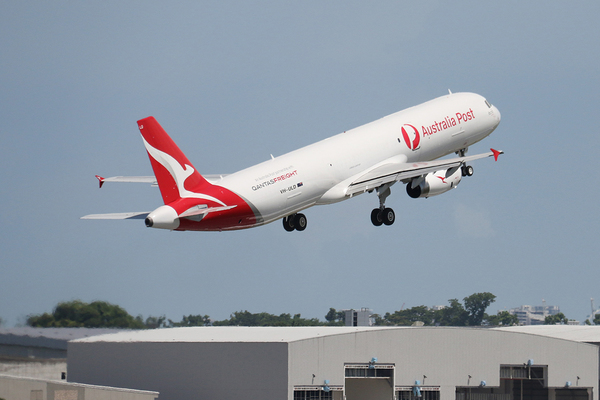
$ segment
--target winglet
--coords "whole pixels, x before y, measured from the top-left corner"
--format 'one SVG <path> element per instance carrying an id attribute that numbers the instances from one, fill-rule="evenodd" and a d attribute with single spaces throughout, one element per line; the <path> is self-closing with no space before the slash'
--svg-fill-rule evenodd
<path id="1" fill-rule="evenodd" d="M 99 181 L 99 188 L 102 188 L 103 184 L 104 184 L 105 180 L 104 178 L 98 175 L 95 175 L 95 176 Z"/>
<path id="2" fill-rule="evenodd" d="M 504 154 L 504 152 L 503 151 L 499 151 L 492 148 L 489 150 L 491 150 L 494 156 L 495 161 L 497 161 L 498 158 L 500 154 Z"/>

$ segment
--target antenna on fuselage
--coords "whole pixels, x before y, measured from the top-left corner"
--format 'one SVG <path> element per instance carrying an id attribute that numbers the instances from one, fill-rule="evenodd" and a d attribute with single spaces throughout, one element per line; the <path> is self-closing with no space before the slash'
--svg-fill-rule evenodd
<path id="1" fill-rule="evenodd" d="M 451 95 L 452 93 L 450 89 L 448 89 L 449 94 Z"/>

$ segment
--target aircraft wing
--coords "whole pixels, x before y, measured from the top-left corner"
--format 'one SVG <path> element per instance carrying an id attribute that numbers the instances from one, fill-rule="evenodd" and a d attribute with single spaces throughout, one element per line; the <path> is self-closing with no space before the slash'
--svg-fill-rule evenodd
<path id="1" fill-rule="evenodd" d="M 150 183 L 154 187 L 158 186 L 156 176 L 118 176 L 106 178 L 102 177 L 98 175 L 95 175 L 99 182 L 99 186 L 101 189 L 105 182 L 113 182 L 136 183 Z M 210 175 L 203 175 L 203 177 L 212 183 L 221 179 L 228 174 L 212 174 Z"/>
<path id="2" fill-rule="evenodd" d="M 372 190 L 384 184 L 422 176 L 428 173 L 444 169 L 454 168 L 471 161 L 492 156 L 497 160 L 498 156 L 504 152 L 492 149 L 489 152 L 471 156 L 461 157 L 423 162 L 403 163 L 391 163 L 382 165 L 367 172 L 359 177 L 350 184 L 347 190 L 346 195 L 350 196 L 367 191 Z"/>
<path id="3" fill-rule="evenodd" d="M 126 213 L 119 213 L 97 214 L 90 214 L 79 218 L 82 219 L 93 219 L 100 220 L 98 219 L 109 220 L 135 219 L 145 219 L 151 212 L 128 212 Z"/>

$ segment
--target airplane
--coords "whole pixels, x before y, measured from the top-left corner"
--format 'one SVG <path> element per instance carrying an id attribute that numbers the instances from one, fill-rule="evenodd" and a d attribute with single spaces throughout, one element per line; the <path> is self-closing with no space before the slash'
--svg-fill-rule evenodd
<path id="1" fill-rule="evenodd" d="M 245 229 L 264 225 L 280 219 L 286 231 L 303 231 L 307 226 L 307 218 L 301 211 L 313 206 L 337 203 L 366 192 L 377 194 L 379 205 L 371 211 L 371 221 L 375 226 L 392 225 L 396 219 L 394 211 L 385 205 L 394 184 L 401 182 L 405 184 L 407 193 L 411 198 L 425 198 L 442 194 L 456 187 L 463 177 L 473 175 L 471 161 L 492 156 L 496 161 L 503 152 L 493 149 L 489 152 L 470 156 L 466 155 L 469 147 L 490 135 L 500 123 L 501 117 L 499 110 L 480 95 L 473 93 L 453 93 L 449 90 L 448 94 L 390 115 L 280 156 L 228 175 L 201 175 L 157 121 L 152 116 L 136 121 L 155 176 L 105 178 L 96 175 L 101 188 L 105 182 L 144 182 L 159 186 L 164 205 L 150 212 L 140 212 L 85 215 L 82 219 L 144 219 L 147 227 L 181 231 L 223 231 Z M 440 158 L 453 153 L 457 156 L 452 158 Z"/>

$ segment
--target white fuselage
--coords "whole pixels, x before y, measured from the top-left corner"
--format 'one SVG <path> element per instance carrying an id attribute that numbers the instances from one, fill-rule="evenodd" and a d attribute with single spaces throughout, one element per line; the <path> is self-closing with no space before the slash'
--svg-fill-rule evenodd
<path id="1" fill-rule="evenodd" d="M 238 194 L 257 210 L 262 219 L 258 224 L 268 223 L 314 205 L 332 203 L 349 198 L 344 191 L 348 185 L 355 178 L 382 164 L 392 162 L 401 163 L 433 160 L 466 148 L 488 136 L 500 122 L 500 112 L 481 96 L 473 93 L 457 93 L 443 96 L 411 108 L 406 109 L 372 122 L 224 177 L 215 183 Z"/>

